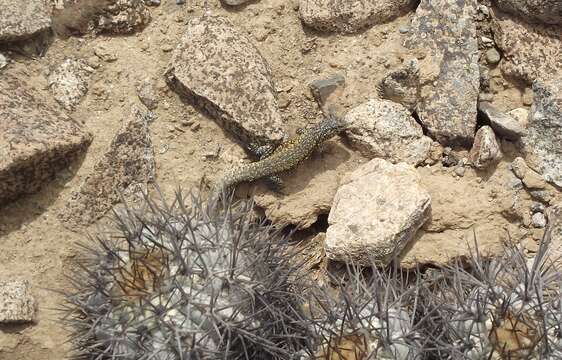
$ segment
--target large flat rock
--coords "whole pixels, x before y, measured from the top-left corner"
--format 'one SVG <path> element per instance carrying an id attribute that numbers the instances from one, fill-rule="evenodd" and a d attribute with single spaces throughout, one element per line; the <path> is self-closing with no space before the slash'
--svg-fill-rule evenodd
<path id="1" fill-rule="evenodd" d="M 275 90 L 269 65 L 247 36 L 243 34 L 225 18 L 208 15 L 191 20 L 184 35 L 174 52 L 172 60 L 166 75 L 168 83 L 181 95 L 192 101 L 211 114 L 220 125 L 245 143 L 253 142 L 258 143 L 278 142 L 283 138 L 282 124 Z"/>
<path id="2" fill-rule="evenodd" d="M 411 49 L 418 49 L 426 52 L 426 58 L 420 65 L 420 71 L 426 74 L 421 82 L 421 90 L 417 110 L 419 117 L 431 136 L 444 144 L 459 144 L 470 145 L 474 136 L 477 113 L 477 101 L 479 89 L 478 45 L 475 25 L 473 18 L 476 8 L 476 0 L 422 0 L 416 11 L 411 27 L 411 35 L 404 44 Z"/>
<path id="3" fill-rule="evenodd" d="M 28 38 L 39 32 L 48 29 L 51 25 L 51 14 L 50 5 L 47 0 L 0 0 L 0 42 L 20 40 Z"/>
<path id="4" fill-rule="evenodd" d="M 37 94 L 23 81 L 9 74 L 3 74 L 0 85 L 0 203 L 15 199 L 24 194 L 29 194 L 37 191 L 59 171 L 68 165 L 79 155 L 85 151 L 91 141 L 91 135 L 76 122 L 41 99 L 49 94 Z"/>
<path id="5" fill-rule="evenodd" d="M 495 11 L 492 23 L 492 27 L 496 44 L 501 51 L 503 59 L 500 63 L 500 68 L 505 75 L 521 79 L 530 85 L 535 79 L 548 80 L 562 73 L 562 25 L 548 25 L 532 23 L 528 23 L 516 17 Z"/>
<path id="6" fill-rule="evenodd" d="M 305 25 L 323 31 L 335 31 L 349 33 L 355 32 L 369 26 L 386 22 L 391 20 L 405 13 L 414 7 L 415 1 L 409 0 L 301 0 L 299 7 L 299 16 Z"/>
<path id="7" fill-rule="evenodd" d="M 366 265 L 374 264 L 385 266 L 413 240 L 417 230 L 429 219 L 431 211 L 431 199 L 429 194 L 421 184 L 421 179 L 413 166 L 405 163 L 393 164 L 382 159 L 373 159 L 345 177 L 335 196 L 328 220 L 329 224 L 326 234 L 325 248 L 326 254 L 330 259 Z"/>

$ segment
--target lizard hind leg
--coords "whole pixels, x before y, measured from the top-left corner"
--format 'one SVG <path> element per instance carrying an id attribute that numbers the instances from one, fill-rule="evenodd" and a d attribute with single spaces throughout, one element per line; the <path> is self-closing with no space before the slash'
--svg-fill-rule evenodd
<path id="1" fill-rule="evenodd" d="M 264 159 L 270 156 L 274 152 L 276 147 L 272 145 L 263 145 L 251 144 L 249 145 L 248 146 L 248 150 L 253 154 L 260 160 Z"/>

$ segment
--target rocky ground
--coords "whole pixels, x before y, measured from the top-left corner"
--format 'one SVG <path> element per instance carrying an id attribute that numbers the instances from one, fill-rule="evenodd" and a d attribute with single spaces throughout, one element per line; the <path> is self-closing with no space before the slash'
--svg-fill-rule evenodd
<path id="1" fill-rule="evenodd" d="M 28 4 L 14 0 L 0 0 L 0 303 L 0 359 L 60 359 L 69 354 L 68 334 L 56 310 L 63 298 L 55 291 L 69 288 L 66 276 L 75 269 L 76 243 L 106 224 L 112 208 L 124 198 L 133 206 L 141 200 L 139 194 L 156 183 L 167 198 L 178 188 L 204 190 L 226 169 L 255 159 L 245 150 L 245 145 L 275 143 L 320 120 L 329 108 L 349 123 L 349 128 L 317 150 L 301 167 L 283 176 L 284 186 L 280 192 L 271 191 L 264 183 L 240 186 L 236 193 L 242 198 L 254 193 L 258 211 L 276 223 L 295 227 L 313 276 L 320 277 L 329 262 L 373 260 L 384 266 L 397 253 L 404 268 L 440 266 L 467 254 L 474 241 L 485 255 L 501 254 L 504 241 L 520 242 L 532 257 L 547 226 L 551 226 L 556 253 L 562 253 L 559 212 L 552 210 L 562 199 L 562 12 L 558 2 L 514 0 L 448 2 L 444 0 L 401 1 L 273 0 L 176 1 L 172 0 L 30 0 Z"/>

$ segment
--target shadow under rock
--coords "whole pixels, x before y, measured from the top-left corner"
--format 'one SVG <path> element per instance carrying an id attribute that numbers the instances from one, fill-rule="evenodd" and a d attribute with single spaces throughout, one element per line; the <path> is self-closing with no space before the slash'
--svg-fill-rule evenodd
<path id="1" fill-rule="evenodd" d="M 86 156 L 87 150 L 71 161 L 67 167 L 61 170 L 50 180 L 45 180 L 46 184 L 36 192 L 32 194 L 25 194 L 15 200 L 0 206 L 0 238 L 8 235 L 12 232 L 22 227 L 23 225 L 31 223 L 35 219 L 45 213 L 52 204 L 59 198 L 60 194 L 65 188 L 66 184 L 75 176 Z"/>

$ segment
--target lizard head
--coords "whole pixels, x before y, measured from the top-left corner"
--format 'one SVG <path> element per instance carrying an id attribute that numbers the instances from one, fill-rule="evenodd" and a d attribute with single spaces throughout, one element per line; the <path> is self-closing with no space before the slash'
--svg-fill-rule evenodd
<path id="1" fill-rule="evenodd" d="M 342 119 L 333 114 L 328 114 L 324 119 L 314 126 L 313 132 L 317 135 L 318 143 L 329 139 L 338 134 L 342 131 L 347 128 L 347 123 Z"/>

